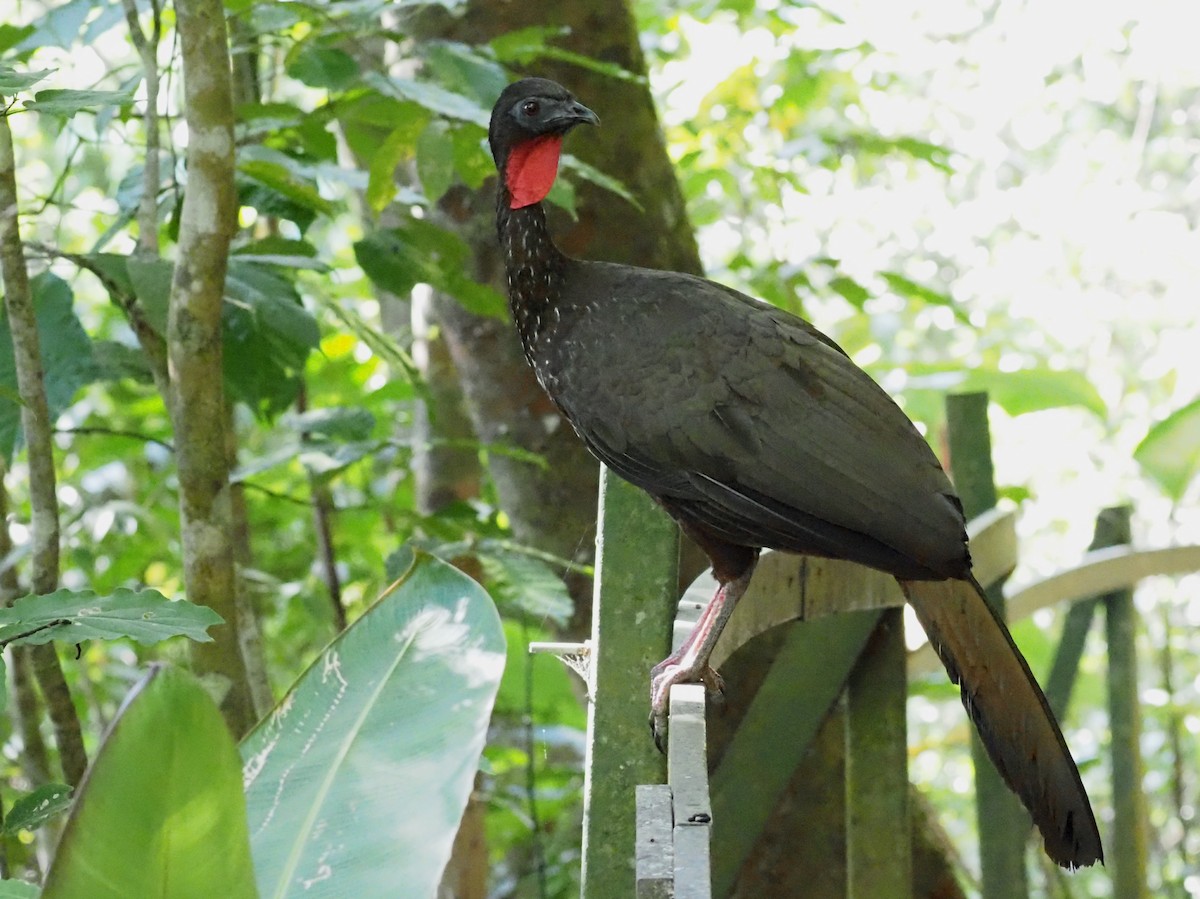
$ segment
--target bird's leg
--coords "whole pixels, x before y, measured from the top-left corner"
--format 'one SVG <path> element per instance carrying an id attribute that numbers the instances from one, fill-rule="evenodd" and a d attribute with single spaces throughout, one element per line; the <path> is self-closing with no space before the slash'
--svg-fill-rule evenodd
<path id="1" fill-rule="evenodd" d="M 716 592 L 701 614 L 693 630 L 680 649 L 654 667 L 651 672 L 651 726 L 660 749 L 664 746 L 670 689 L 673 684 L 703 682 L 709 690 L 718 691 L 723 687 L 719 675 L 708 664 L 711 654 L 737 602 L 745 594 L 757 562 L 756 553 L 747 567 L 734 578 L 721 582 Z"/>

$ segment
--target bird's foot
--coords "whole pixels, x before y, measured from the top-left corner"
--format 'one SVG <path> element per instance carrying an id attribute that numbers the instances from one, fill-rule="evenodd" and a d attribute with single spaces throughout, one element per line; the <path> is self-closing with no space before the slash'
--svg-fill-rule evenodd
<path id="1" fill-rule="evenodd" d="M 651 672 L 651 711 L 649 723 L 657 746 L 661 752 L 666 752 L 670 690 L 675 684 L 688 683 L 704 683 L 708 693 L 722 695 L 724 690 L 724 682 L 718 673 L 706 664 L 700 665 L 688 664 L 685 660 L 672 656 L 655 666 Z"/>

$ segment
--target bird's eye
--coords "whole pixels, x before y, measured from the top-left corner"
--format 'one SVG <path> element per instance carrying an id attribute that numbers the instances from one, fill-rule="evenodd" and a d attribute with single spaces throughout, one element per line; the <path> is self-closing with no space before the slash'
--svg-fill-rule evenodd
<path id="1" fill-rule="evenodd" d="M 530 117 L 536 116 L 540 110 L 540 105 L 537 101 L 531 100 L 525 103 L 522 107 L 522 112 L 525 116 Z"/>

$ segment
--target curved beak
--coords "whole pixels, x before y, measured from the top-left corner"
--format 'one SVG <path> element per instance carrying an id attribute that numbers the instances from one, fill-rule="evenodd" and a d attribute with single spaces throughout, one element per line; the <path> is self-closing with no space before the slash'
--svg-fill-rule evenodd
<path id="1" fill-rule="evenodd" d="M 600 125 L 600 118 L 590 109 L 577 101 L 565 101 L 560 111 L 552 119 L 553 124 L 561 126 L 565 131 L 580 124 Z"/>

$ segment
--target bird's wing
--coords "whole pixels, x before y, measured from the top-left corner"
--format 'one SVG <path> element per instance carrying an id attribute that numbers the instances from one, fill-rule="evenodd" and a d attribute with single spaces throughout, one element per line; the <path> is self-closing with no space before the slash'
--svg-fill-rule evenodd
<path id="1" fill-rule="evenodd" d="M 961 512 L 945 474 L 923 438 L 893 400 L 828 339 L 800 319 L 702 279 L 615 266 L 596 266 L 598 284 L 586 285 L 596 302 L 570 333 L 573 341 L 602 343 L 604 353 L 576 353 L 563 368 L 556 399 L 596 454 L 615 471 L 733 542 L 851 558 L 905 576 L 960 576 L 968 570 Z"/>

